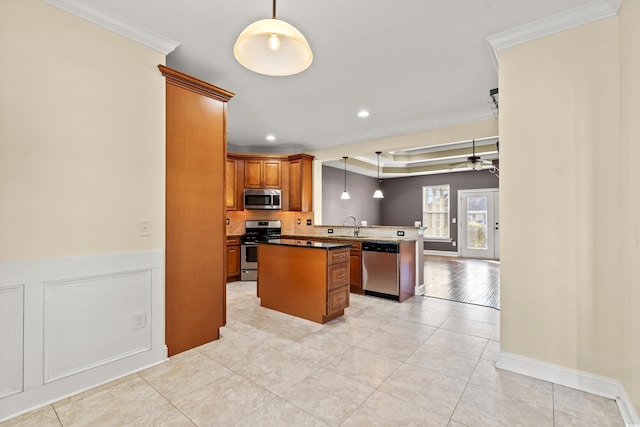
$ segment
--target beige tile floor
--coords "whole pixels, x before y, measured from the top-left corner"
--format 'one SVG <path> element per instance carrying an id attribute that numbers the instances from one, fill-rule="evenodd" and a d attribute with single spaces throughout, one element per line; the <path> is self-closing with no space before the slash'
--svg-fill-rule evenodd
<path id="1" fill-rule="evenodd" d="M 175 356 L 167 362 L 83 393 L 6 422 L 2 426 L 390 426 L 439 426 L 446 427 L 507 426 L 623 426 L 616 402 L 558 385 L 496 369 L 494 365 L 499 349 L 499 312 L 494 309 L 423 297 L 414 297 L 401 304 L 383 299 L 353 295 L 345 316 L 323 325 L 262 308 L 255 296 L 255 282 L 236 282 L 228 285 L 228 325 L 221 330 L 221 339 Z"/>

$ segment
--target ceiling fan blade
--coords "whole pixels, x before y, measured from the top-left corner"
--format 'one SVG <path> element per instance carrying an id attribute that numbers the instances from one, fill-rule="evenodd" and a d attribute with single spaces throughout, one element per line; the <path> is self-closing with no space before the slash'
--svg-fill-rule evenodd
<path id="1" fill-rule="evenodd" d="M 456 169 L 467 165 L 467 162 L 460 162 L 462 163 L 449 164 L 450 168 L 448 171 L 450 172 Z"/>

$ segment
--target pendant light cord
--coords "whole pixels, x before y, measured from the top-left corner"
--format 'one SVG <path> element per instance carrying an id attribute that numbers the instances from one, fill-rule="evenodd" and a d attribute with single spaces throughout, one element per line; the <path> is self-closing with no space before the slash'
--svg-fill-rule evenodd
<path id="1" fill-rule="evenodd" d="M 272 19 L 276 19 L 276 0 L 273 0 L 273 6 Z"/>
<path id="2" fill-rule="evenodd" d="M 345 190 L 344 190 L 346 193 L 346 163 L 347 157 L 343 157 L 344 161 L 344 186 Z"/>

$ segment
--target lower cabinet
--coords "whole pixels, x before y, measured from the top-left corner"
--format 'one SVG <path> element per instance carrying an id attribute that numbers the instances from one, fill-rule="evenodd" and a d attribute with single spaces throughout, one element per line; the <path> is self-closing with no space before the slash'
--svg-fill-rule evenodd
<path id="1" fill-rule="evenodd" d="M 364 291 L 362 287 L 362 243 L 359 241 L 350 241 L 351 245 L 350 252 L 350 291 L 354 293 L 363 295 Z"/>
<path id="2" fill-rule="evenodd" d="M 240 245 L 240 237 L 237 237 L 227 237 L 226 245 L 227 263 L 227 270 L 226 281 L 229 282 L 240 280 L 240 258 L 241 254 Z"/>
<path id="3" fill-rule="evenodd" d="M 303 240 L 298 244 L 270 243 L 260 243 L 258 250 L 258 270 L 257 293 L 261 301 L 261 306 L 320 323 L 325 323 L 344 314 L 344 309 L 349 306 L 350 293 L 349 288 L 349 249 L 347 245 L 336 244 L 321 246 L 307 246 Z"/>

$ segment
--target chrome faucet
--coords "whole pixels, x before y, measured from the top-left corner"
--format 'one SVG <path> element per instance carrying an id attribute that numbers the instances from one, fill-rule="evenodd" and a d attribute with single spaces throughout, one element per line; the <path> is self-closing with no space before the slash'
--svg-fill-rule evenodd
<path id="1" fill-rule="evenodd" d="M 348 216 L 347 216 L 343 224 L 345 226 L 347 226 L 347 222 L 351 217 L 354 221 L 354 237 L 358 237 L 359 229 L 358 222 L 355 216 L 354 215 L 350 215 Z"/>

